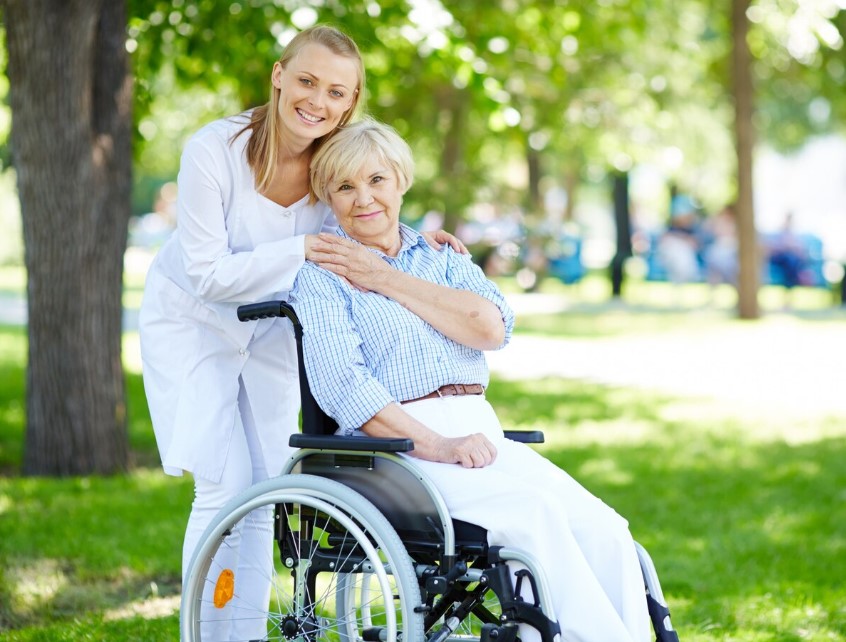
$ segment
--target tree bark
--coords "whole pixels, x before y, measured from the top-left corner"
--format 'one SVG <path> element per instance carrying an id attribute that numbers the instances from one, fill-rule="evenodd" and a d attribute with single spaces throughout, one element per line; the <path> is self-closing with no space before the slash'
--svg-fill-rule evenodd
<path id="1" fill-rule="evenodd" d="M 620 172 L 613 175 L 613 188 L 612 192 L 614 207 L 616 249 L 610 265 L 610 272 L 613 298 L 621 298 L 625 274 L 624 269 L 626 260 L 632 256 L 632 247 L 629 190 L 629 176 L 627 172 Z"/>
<path id="2" fill-rule="evenodd" d="M 574 169 L 569 169 L 564 175 L 564 186 L 567 199 L 563 217 L 563 222 L 571 222 L 575 220 L 575 208 L 577 200 L 577 193 L 579 185 L 579 173 Z"/>
<path id="3" fill-rule="evenodd" d="M 543 171 L 540 153 L 529 145 L 526 140 L 526 159 L 528 174 L 527 205 L 527 211 L 539 221 L 543 221 L 545 214 L 544 204 L 540 186 L 543 175 Z"/>
<path id="4" fill-rule="evenodd" d="M 126 9 L 124 0 L 4 0 L 12 115 L 11 142 L 21 204 L 27 274 L 29 350 L 27 380 L 27 421 L 24 460 L 24 474 L 63 475 L 118 472 L 127 469 L 128 455 L 124 384 L 121 358 L 122 274 L 130 207 L 131 171 L 131 82 L 125 45 Z"/>
<path id="5" fill-rule="evenodd" d="M 444 144 L 440 160 L 440 174 L 442 178 L 438 183 L 438 191 L 445 204 L 444 221 L 444 229 L 454 231 L 462 220 L 461 211 L 462 199 L 456 196 L 455 182 L 461 173 L 464 153 L 463 140 L 465 129 L 469 97 L 462 91 L 448 85 L 438 92 L 438 108 L 442 118 L 446 123 L 446 131 L 443 138 Z"/>
<path id="6" fill-rule="evenodd" d="M 753 198 L 753 171 L 754 132 L 753 115 L 754 87 L 751 70 L 750 53 L 747 40 L 748 26 L 747 10 L 749 6 L 749 0 L 732 0 L 732 86 L 735 104 L 735 138 L 736 145 L 738 194 L 736 206 L 739 245 L 738 314 L 741 319 L 755 319 L 759 317 L 758 295 L 759 283 L 759 257 Z"/>

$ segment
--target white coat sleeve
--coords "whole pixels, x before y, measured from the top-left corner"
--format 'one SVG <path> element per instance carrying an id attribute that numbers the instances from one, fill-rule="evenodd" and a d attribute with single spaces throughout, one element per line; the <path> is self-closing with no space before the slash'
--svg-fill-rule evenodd
<path id="1" fill-rule="evenodd" d="M 261 299 L 280 291 L 290 290 L 299 269 L 304 261 L 304 235 L 299 235 L 258 244 L 250 251 L 234 251 L 230 246 L 227 228 L 226 204 L 232 202 L 238 183 L 234 176 L 242 162 L 228 142 L 215 137 L 206 136 L 190 140 L 183 153 L 178 179 L 178 234 L 185 271 L 197 297 L 207 302 L 247 302 Z M 250 215 L 249 211 L 234 215 Z"/>

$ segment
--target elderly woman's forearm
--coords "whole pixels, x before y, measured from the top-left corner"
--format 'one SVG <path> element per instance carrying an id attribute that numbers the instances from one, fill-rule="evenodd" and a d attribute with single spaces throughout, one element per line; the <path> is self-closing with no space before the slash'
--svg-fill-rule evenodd
<path id="1" fill-rule="evenodd" d="M 390 271 L 389 276 L 372 289 L 394 300 L 424 320 L 450 339 L 472 348 L 480 350 L 491 350 L 501 347 L 505 339 L 505 327 L 500 310 L 494 303 L 473 292 L 436 284 L 399 271 Z"/>
<path id="2" fill-rule="evenodd" d="M 432 431 L 405 412 L 399 405 L 392 403 L 381 410 L 362 426 L 362 431 L 371 437 L 384 438 L 411 438 L 414 442 L 414 449 L 411 454 L 422 459 L 438 461 L 436 455 L 440 436 Z"/>
<path id="3" fill-rule="evenodd" d="M 477 468 L 489 465 L 496 459 L 497 451 L 493 443 L 483 434 L 476 433 L 454 438 L 447 438 L 435 432 L 404 411 L 399 405 L 392 403 L 381 410 L 362 426 L 362 430 L 371 437 L 394 437 L 411 438 L 414 442 L 414 448 L 410 454 L 424 460 L 460 465 L 467 468 Z"/>

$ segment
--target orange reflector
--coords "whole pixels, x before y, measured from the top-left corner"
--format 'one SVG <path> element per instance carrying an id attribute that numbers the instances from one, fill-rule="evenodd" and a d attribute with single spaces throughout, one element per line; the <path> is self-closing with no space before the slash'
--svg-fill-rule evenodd
<path id="1" fill-rule="evenodd" d="M 213 601 L 215 607 L 219 609 L 224 607 L 232 598 L 234 594 L 234 573 L 229 569 L 225 569 L 220 573 L 215 586 Z"/>

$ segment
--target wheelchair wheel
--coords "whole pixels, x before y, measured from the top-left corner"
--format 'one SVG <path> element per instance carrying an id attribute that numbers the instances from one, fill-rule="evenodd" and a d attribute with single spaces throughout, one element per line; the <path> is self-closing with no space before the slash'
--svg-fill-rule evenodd
<path id="1" fill-rule="evenodd" d="M 191 562 L 183 589 L 181 620 L 182 640 L 193 642 L 217 640 L 297 640 L 301 642 L 358 642 L 362 640 L 420 642 L 424 639 L 422 616 L 414 610 L 422 603 L 414 569 L 403 544 L 384 516 L 359 494 L 337 482 L 313 475 L 287 475 L 258 484 L 228 503 L 205 532 Z M 241 539 L 259 534 L 266 545 L 239 552 Z"/>

